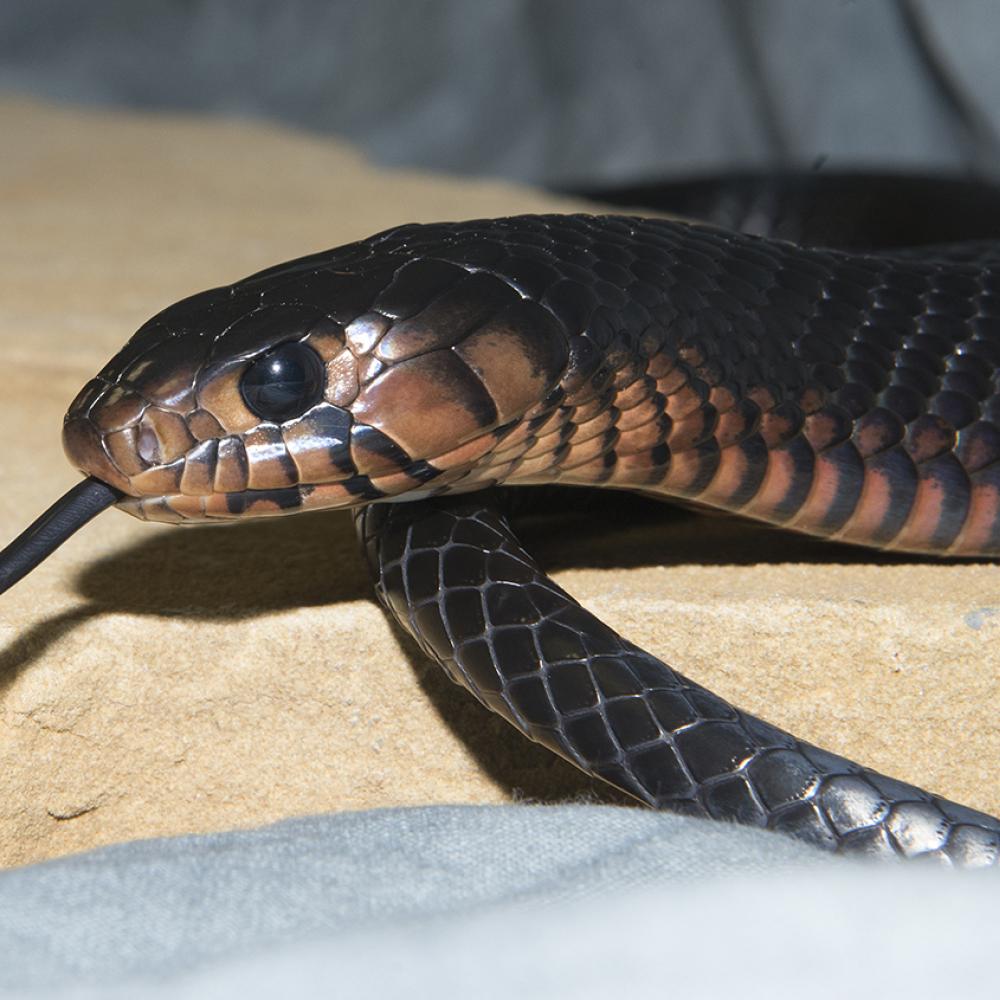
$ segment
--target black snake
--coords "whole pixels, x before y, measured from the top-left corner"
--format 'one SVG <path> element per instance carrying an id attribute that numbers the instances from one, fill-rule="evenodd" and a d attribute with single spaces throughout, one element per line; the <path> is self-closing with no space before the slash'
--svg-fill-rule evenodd
<path id="1" fill-rule="evenodd" d="M 71 461 L 88 476 L 0 556 L 0 586 L 13 583 L 91 516 L 112 503 L 143 519 L 177 521 L 232 519 L 332 507 L 352 507 L 383 606 L 450 676 L 528 737 L 650 805 L 785 831 L 834 850 L 892 857 L 936 857 L 957 865 L 996 865 L 1000 856 L 1000 821 L 848 762 L 745 714 L 617 635 L 546 577 L 518 542 L 488 491 L 498 485 L 566 484 L 617 488 L 714 507 L 823 537 L 905 552 L 988 557 L 1000 554 L 1000 261 L 989 246 L 853 256 L 668 221 L 619 217 L 529 216 L 472 222 L 402 226 L 353 244 L 276 266 L 234 284 L 192 296 L 154 316 L 79 394 L 65 418 L 64 443 Z"/>

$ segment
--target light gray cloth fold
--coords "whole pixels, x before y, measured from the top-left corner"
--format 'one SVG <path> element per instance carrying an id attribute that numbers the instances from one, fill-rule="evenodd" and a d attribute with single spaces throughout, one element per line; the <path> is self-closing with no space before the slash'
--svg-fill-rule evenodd
<path id="1" fill-rule="evenodd" d="M 1000 940 L 994 873 L 953 873 L 908 865 L 876 867 L 829 857 L 783 837 L 682 817 L 607 806 L 509 806 L 398 809 L 305 818 L 256 830 L 130 843 L 0 874 L 0 996 L 36 998 L 117 997 L 153 998 L 304 997 L 605 997 L 626 989 L 631 997 L 682 991 L 686 997 L 805 995 L 991 996 L 991 943 Z"/>

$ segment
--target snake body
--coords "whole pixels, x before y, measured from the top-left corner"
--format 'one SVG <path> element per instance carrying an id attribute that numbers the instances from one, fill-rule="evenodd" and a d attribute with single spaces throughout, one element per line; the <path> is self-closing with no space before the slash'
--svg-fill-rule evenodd
<path id="1" fill-rule="evenodd" d="M 955 556 L 996 556 L 1000 548 L 1000 260 L 989 246 L 863 256 L 813 249 L 669 221 L 616 217 L 528 217 L 403 227 L 282 265 L 180 302 L 152 318 L 74 401 L 65 419 L 64 446 L 76 467 L 123 494 L 118 506 L 142 518 L 173 521 L 229 519 L 323 507 L 353 507 L 382 603 L 451 677 L 528 736 L 646 803 L 787 831 L 835 850 L 904 857 L 933 856 L 961 865 L 995 865 L 1000 857 L 1000 823 L 806 744 L 737 710 L 620 637 L 545 577 L 480 490 L 497 485 L 561 484 L 612 487 L 708 506 L 824 537 L 892 550 Z"/>

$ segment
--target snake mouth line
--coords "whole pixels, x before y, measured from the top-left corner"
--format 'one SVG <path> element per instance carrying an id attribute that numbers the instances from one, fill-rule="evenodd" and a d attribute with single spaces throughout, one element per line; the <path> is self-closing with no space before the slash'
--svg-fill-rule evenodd
<path id="1" fill-rule="evenodd" d="M 81 527 L 102 511 L 119 501 L 124 495 L 121 491 L 93 477 L 88 477 L 68 491 L 5 548 L 0 553 L 0 593 L 4 592 L 29 573 Z"/>

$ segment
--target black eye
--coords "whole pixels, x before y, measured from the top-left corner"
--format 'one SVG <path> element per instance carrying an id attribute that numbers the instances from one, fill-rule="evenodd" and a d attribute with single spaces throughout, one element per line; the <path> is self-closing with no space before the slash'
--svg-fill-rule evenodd
<path id="1" fill-rule="evenodd" d="M 314 350 L 296 341 L 278 346 L 254 362 L 242 377 L 241 392 L 247 407 L 260 418 L 278 423 L 297 417 L 321 400 L 324 386 L 324 364 Z"/>

